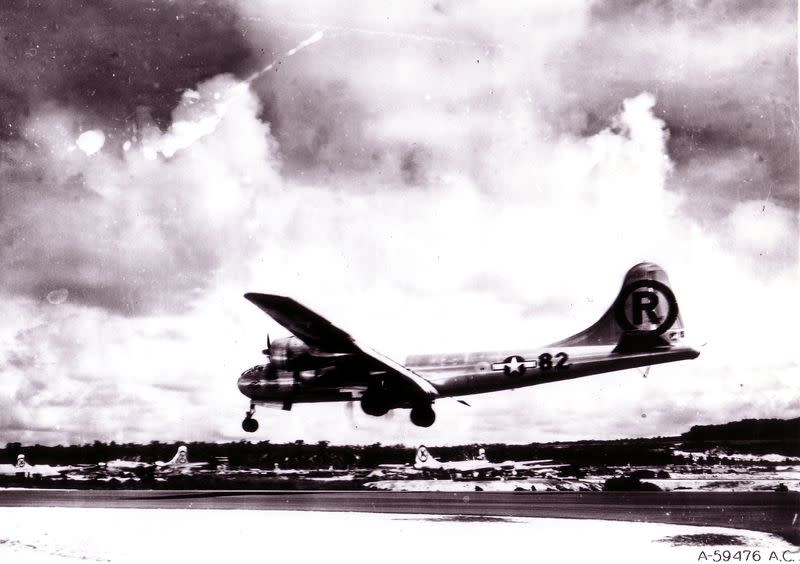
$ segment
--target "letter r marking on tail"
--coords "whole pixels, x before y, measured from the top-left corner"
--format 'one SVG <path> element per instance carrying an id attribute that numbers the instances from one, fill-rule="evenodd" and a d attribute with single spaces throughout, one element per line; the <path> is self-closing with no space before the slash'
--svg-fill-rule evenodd
<path id="1" fill-rule="evenodd" d="M 638 290 L 633 292 L 632 297 L 632 304 L 633 324 L 638 326 L 643 323 L 642 312 L 646 313 L 649 322 L 657 326 L 660 321 L 655 310 L 659 303 L 658 294 L 651 291 Z"/>
<path id="2" fill-rule="evenodd" d="M 614 306 L 614 315 L 619 326 L 626 331 L 641 331 L 646 318 L 647 322 L 656 326 L 645 331 L 654 335 L 660 335 L 672 326 L 678 317 L 678 306 L 673 292 L 667 285 L 659 281 L 646 279 L 641 279 L 630 283 L 622 289 Z M 666 305 L 666 312 L 662 311 L 661 317 L 656 309 L 660 306 Z"/>

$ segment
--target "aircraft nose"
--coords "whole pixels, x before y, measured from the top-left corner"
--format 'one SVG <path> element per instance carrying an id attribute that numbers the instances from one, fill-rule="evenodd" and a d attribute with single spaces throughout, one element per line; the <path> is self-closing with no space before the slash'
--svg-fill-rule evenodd
<path id="1" fill-rule="evenodd" d="M 258 380 L 258 376 L 253 372 L 253 369 L 248 369 L 239 377 L 238 382 L 238 387 L 241 393 L 249 397 L 248 391 L 253 389 L 254 384 L 256 384 Z"/>

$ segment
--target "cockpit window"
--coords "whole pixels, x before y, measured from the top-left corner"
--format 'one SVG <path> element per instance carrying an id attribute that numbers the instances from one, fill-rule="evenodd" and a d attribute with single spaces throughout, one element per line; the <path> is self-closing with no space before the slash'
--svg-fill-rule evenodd
<path id="1" fill-rule="evenodd" d="M 242 376 L 247 377 L 259 377 L 267 371 L 269 365 L 263 364 L 265 365 L 257 365 L 250 368 L 246 370 L 242 373 Z"/>

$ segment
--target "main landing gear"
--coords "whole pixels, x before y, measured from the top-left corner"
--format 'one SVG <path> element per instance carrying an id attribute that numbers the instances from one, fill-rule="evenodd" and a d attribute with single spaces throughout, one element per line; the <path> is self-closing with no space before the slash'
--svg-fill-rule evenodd
<path id="1" fill-rule="evenodd" d="M 391 404 L 386 397 L 377 391 L 368 391 L 361 397 L 361 409 L 368 415 L 378 417 L 385 415 L 391 408 Z M 435 413 L 430 403 L 421 403 L 412 407 L 410 417 L 412 423 L 417 426 L 424 427 L 429 427 L 434 423 L 436 418 Z"/>
<path id="2" fill-rule="evenodd" d="M 244 420 L 242 422 L 242 427 L 245 432 L 252 433 L 258 430 L 259 425 L 257 420 L 253 418 L 255 411 L 255 403 L 250 403 L 250 409 L 246 412 Z"/>
<path id="3" fill-rule="evenodd" d="M 424 427 L 429 427 L 434 423 L 436 418 L 434 410 L 430 404 L 422 404 L 412 407 L 410 414 L 410 418 L 412 423 L 417 426 Z"/>
<path id="4" fill-rule="evenodd" d="M 368 415 L 378 417 L 385 415 L 389 410 L 389 404 L 383 395 L 376 391 L 367 391 L 361 399 L 360 403 L 363 411 Z"/>

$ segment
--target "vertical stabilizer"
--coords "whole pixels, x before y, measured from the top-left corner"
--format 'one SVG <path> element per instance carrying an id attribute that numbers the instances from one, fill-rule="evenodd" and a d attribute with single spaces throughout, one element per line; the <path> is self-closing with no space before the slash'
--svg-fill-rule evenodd
<path id="1" fill-rule="evenodd" d="M 553 343 L 553 346 L 583 346 L 616 345 L 615 352 L 626 352 L 643 351 L 661 348 L 667 348 L 680 341 L 684 336 L 684 328 L 679 312 L 677 301 L 669 283 L 666 272 L 658 265 L 647 261 L 634 266 L 627 272 L 620 291 L 612 305 L 599 320 L 586 329 L 566 339 Z"/>
<path id="2" fill-rule="evenodd" d="M 167 466 L 176 466 L 185 465 L 189 464 L 188 457 L 188 448 L 184 445 L 180 445 L 176 453 L 173 458 L 166 462 L 156 462 L 156 465 L 160 467 Z"/>
<path id="3" fill-rule="evenodd" d="M 441 467 L 441 463 L 431 455 L 425 446 L 421 445 L 417 448 L 414 466 L 416 468 L 434 469 Z"/>

